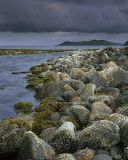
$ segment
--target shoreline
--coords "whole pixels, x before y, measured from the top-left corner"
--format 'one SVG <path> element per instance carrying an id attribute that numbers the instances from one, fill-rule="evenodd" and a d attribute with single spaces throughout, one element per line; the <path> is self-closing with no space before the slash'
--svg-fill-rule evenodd
<path id="1" fill-rule="evenodd" d="M 0 49 L 0 56 L 7 55 L 20 55 L 24 54 L 28 55 L 29 54 L 47 54 L 50 53 L 48 54 L 53 53 L 58 53 L 67 51 L 71 51 L 72 50 L 64 49 L 45 49 L 47 50 L 39 49 Z"/>
<path id="2" fill-rule="evenodd" d="M 89 156 L 90 160 L 98 155 L 99 156 L 103 156 L 113 159 L 112 149 L 117 148 L 121 151 L 120 155 L 122 158 L 127 156 L 123 150 L 125 150 L 128 143 L 125 139 L 128 139 L 127 133 L 128 129 L 128 86 L 128 48 L 107 48 L 105 49 L 71 51 L 74 53 L 60 57 L 48 60 L 47 62 L 30 68 L 31 73 L 27 77 L 28 87 L 35 91 L 35 97 L 40 100 L 40 104 L 35 108 L 33 110 L 31 102 L 20 102 L 15 105 L 16 117 L 4 119 L 0 129 L 6 128 L 4 132 L 0 133 L 0 138 L 4 133 L 8 139 L 8 144 L 5 143 L 3 138 L 1 141 L 4 148 L 0 154 L 0 157 L 6 154 L 18 155 L 21 159 L 25 156 L 31 158 L 33 155 L 36 156 L 39 148 L 37 147 L 40 143 L 46 145 L 45 149 L 40 146 L 40 151 L 44 152 L 38 156 L 44 156 L 46 160 L 61 160 L 57 157 L 74 157 L 71 159 L 75 160 L 83 156 L 84 157 Z M 14 144 L 10 150 L 7 148 L 12 144 L 11 137 L 8 136 L 7 128 L 9 128 L 12 127 L 9 132 L 13 133 L 13 128 L 15 128 L 22 134 L 14 135 L 14 141 L 21 140 L 18 145 Z M 30 149 L 31 153 L 26 153 L 25 149 L 26 145 Z M 41 159 L 41 157 L 37 157 L 34 159 Z M 114 151 L 115 155 L 119 154 L 115 151 Z M 31 149 L 35 146 L 35 150 Z M 100 153 L 101 149 L 104 153 Z M 107 150 L 108 154 L 105 154 Z"/>

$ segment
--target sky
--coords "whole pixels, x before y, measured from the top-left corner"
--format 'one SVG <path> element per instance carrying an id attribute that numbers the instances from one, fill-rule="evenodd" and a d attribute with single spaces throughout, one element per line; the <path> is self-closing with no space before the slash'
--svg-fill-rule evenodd
<path id="1" fill-rule="evenodd" d="M 94 39 L 104 38 L 102 39 L 112 40 L 116 42 L 123 42 L 128 40 L 128 0 L 0 0 L 0 45 L 24 44 L 24 43 L 33 45 L 34 44 L 38 45 L 42 44 L 46 45 L 51 44 L 56 44 L 62 41 L 69 40 L 75 40 L 73 41 L 82 40 Z"/>

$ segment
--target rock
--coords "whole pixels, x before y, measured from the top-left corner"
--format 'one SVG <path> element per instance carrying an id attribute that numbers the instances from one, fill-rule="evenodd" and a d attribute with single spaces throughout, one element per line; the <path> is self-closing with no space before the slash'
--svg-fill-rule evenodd
<path id="1" fill-rule="evenodd" d="M 116 109 L 117 108 L 122 107 L 128 105 L 128 91 L 124 92 L 126 93 L 123 93 L 116 98 L 114 104 Z"/>
<path id="2" fill-rule="evenodd" d="M 101 94 L 113 96 L 114 98 L 119 96 L 120 92 L 118 88 L 109 87 L 105 87 L 101 86 L 101 87 L 96 88 L 96 93 L 95 94 L 99 95 L 97 94 L 101 95 L 99 94 L 103 95 Z"/>
<path id="3" fill-rule="evenodd" d="M 121 129 L 121 142 L 123 142 L 124 146 L 127 147 L 128 147 L 128 123 L 124 125 Z"/>
<path id="4" fill-rule="evenodd" d="M 124 156 L 125 160 L 127 160 L 128 158 L 128 147 L 124 147 Z"/>
<path id="5" fill-rule="evenodd" d="M 47 128 L 43 130 L 40 136 L 41 138 L 42 139 L 48 143 L 49 144 L 51 144 L 51 141 L 55 134 L 57 129 L 56 127 L 50 127 L 52 128 Z"/>
<path id="6" fill-rule="evenodd" d="M 42 78 L 43 82 L 43 83 L 47 83 L 52 81 L 53 82 L 59 82 L 59 78 L 57 74 L 55 73 L 57 72 L 47 70 L 46 72 L 42 72 L 39 76 L 39 78 Z"/>
<path id="7" fill-rule="evenodd" d="M 83 106 L 75 105 L 76 106 L 71 106 L 70 108 L 71 114 L 72 112 L 74 116 L 80 121 L 81 125 L 83 125 L 87 124 L 89 116 L 90 111 Z"/>
<path id="8" fill-rule="evenodd" d="M 106 54 L 108 53 L 103 53 L 102 58 L 101 56 L 102 62 L 107 62 L 111 60 L 111 58 Z"/>
<path id="9" fill-rule="evenodd" d="M 107 117 L 107 121 L 108 120 L 116 124 L 121 128 L 127 123 L 128 123 L 128 117 L 117 113 L 115 113 L 110 115 Z"/>
<path id="10" fill-rule="evenodd" d="M 2 122 L 0 124 L 0 156 L 1 154 L 18 153 L 16 152 L 20 149 L 20 145 L 21 145 L 23 140 L 23 136 L 25 131 L 26 130 L 22 129 L 16 125 L 8 125 Z"/>
<path id="11" fill-rule="evenodd" d="M 81 92 L 81 96 L 80 96 L 82 101 L 86 101 L 90 98 L 89 97 L 93 96 L 96 88 L 96 85 L 89 83 L 87 84 L 86 84 L 82 93 Z"/>
<path id="12" fill-rule="evenodd" d="M 96 153 L 97 155 L 102 154 L 109 155 L 110 157 L 110 155 L 109 151 L 105 150 L 98 150 Z"/>
<path id="13" fill-rule="evenodd" d="M 79 150 L 75 153 L 75 157 L 78 159 L 76 160 L 92 160 L 92 159 L 95 155 L 95 151 L 91 149 L 87 148 L 83 150 Z"/>
<path id="14" fill-rule="evenodd" d="M 98 154 L 100 155 L 96 155 L 92 160 L 111 160 L 113 159 L 109 156 L 105 154 Z"/>
<path id="15" fill-rule="evenodd" d="M 112 61 L 108 61 L 110 62 L 104 64 L 105 69 L 112 68 L 118 68 L 117 64 Z"/>
<path id="16" fill-rule="evenodd" d="M 60 114 L 58 112 L 54 112 L 53 114 L 52 112 L 51 119 L 53 121 L 58 121 L 60 118 Z"/>
<path id="17" fill-rule="evenodd" d="M 70 80 L 72 78 L 66 73 L 58 72 L 57 74 L 59 77 L 60 81 L 65 80 Z"/>
<path id="18" fill-rule="evenodd" d="M 91 79 L 91 83 L 95 84 L 97 86 L 102 86 L 117 87 L 117 89 L 119 85 L 123 86 L 128 85 L 128 80 L 127 82 L 128 76 L 128 71 L 126 71 L 123 69 L 116 67 L 110 67 L 108 68 L 98 72 L 95 72 L 97 73 L 93 75 Z"/>
<path id="19" fill-rule="evenodd" d="M 61 154 L 55 159 L 58 160 L 75 160 L 75 158 L 70 154 L 69 154 L 63 153 L 65 154 Z"/>
<path id="20" fill-rule="evenodd" d="M 85 80 L 86 75 L 85 72 L 81 71 L 83 70 L 79 68 L 72 68 L 70 72 L 70 75 L 72 79 L 80 80 L 80 81 L 84 82 Z"/>
<path id="21" fill-rule="evenodd" d="M 109 107 L 105 104 L 102 102 L 96 102 L 94 103 L 93 103 L 91 111 L 89 120 L 91 121 L 96 120 L 101 120 L 105 118 L 109 115 L 113 113 L 113 112 L 110 107 Z"/>
<path id="22" fill-rule="evenodd" d="M 94 103 L 98 101 L 98 102 L 102 102 L 106 104 L 106 105 L 110 105 L 112 102 L 112 98 L 110 96 L 106 95 L 100 95 L 96 96 L 92 96 L 89 98 L 89 102 L 92 103 Z"/>
<path id="23" fill-rule="evenodd" d="M 76 146 L 75 133 L 74 131 L 75 127 L 73 123 L 69 122 L 65 122 L 60 128 L 58 128 L 55 134 L 55 135 L 52 140 L 52 145 L 54 149 L 55 149 L 57 153 L 70 153 L 74 151 L 75 149 L 76 151 Z"/>
<path id="24" fill-rule="evenodd" d="M 69 85 L 67 84 L 63 86 L 64 95 L 63 98 L 68 101 L 71 101 L 72 97 L 73 99 L 75 95 L 76 97 L 76 93 L 75 90 Z"/>
<path id="25" fill-rule="evenodd" d="M 123 153 L 124 155 L 122 148 L 118 146 L 115 146 L 111 148 L 111 155 L 112 159 L 117 160 L 123 160 L 123 156 L 124 158 Z"/>
<path id="26" fill-rule="evenodd" d="M 128 105 L 125 106 L 117 108 L 115 112 L 119 114 L 121 114 L 127 116 L 128 116 Z"/>
<path id="27" fill-rule="evenodd" d="M 53 160 L 55 157 L 55 152 L 53 148 L 48 144 L 44 141 L 36 136 L 33 132 L 30 131 L 25 133 L 23 143 L 20 149 L 18 156 L 18 160 L 26 160 L 30 159 L 37 160 Z"/>
<path id="28" fill-rule="evenodd" d="M 110 148 L 114 146 L 119 143 L 120 139 L 120 133 L 119 135 L 120 130 L 118 126 L 118 125 L 115 124 L 109 121 L 105 120 L 101 120 L 101 121 L 94 122 L 93 124 L 88 127 L 84 129 L 79 133 L 78 140 L 78 148 L 80 149 L 84 149 L 82 148 L 88 147 L 92 149 L 103 149 Z"/>
<path id="29" fill-rule="evenodd" d="M 64 80 L 57 83 L 51 83 L 43 85 L 38 88 L 38 91 L 43 95 L 41 96 L 48 97 L 52 97 L 56 99 L 57 100 L 65 101 L 66 100 L 67 102 L 67 98 L 69 100 L 77 96 L 78 95 L 79 95 L 83 92 L 84 86 L 85 86 L 83 82 L 76 80 L 72 80 L 72 79 L 70 80 Z M 69 89 L 69 85 L 70 87 L 70 92 Z"/>

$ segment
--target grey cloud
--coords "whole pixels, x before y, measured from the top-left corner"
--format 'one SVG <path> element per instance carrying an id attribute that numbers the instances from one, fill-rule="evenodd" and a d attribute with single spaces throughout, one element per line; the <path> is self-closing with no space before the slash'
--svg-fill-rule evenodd
<path id="1" fill-rule="evenodd" d="M 70 0 L 0 0 L 0 30 L 5 32 L 9 31 L 14 32 L 55 32 L 55 31 L 74 32 L 98 33 L 106 32 L 104 33 L 123 33 L 128 32 L 128 15 L 127 8 L 128 4 L 127 0 Z"/>

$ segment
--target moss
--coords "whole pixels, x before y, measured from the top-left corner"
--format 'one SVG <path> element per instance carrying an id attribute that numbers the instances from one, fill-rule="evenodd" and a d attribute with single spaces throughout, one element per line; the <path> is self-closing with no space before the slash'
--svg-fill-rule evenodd
<path id="1" fill-rule="evenodd" d="M 104 96 L 108 95 L 102 92 L 97 92 L 93 95 L 96 96 L 98 97 L 99 96 L 106 95 Z"/>
<path id="2" fill-rule="evenodd" d="M 20 113 L 28 114 L 32 112 L 32 103 L 30 102 L 19 102 L 14 105 L 15 111 L 17 114 Z"/>
<path id="3" fill-rule="evenodd" d="M 39 104 L 35 109 L 36 112 L 41 112 L 45 110 L 45 109 L 49 109 L 53 111 L 56 110 L 54 108 L 56 104 L 55 103 L 54 99 L 52 97 L 48 97 L 44 99 L 43 99 L 41 103 L 40 102 L 40 106 Z"/>
<path id="4" fill-rule="evenodd" d="M 42 93 L 38 92 L 36 92 L 34 97 L 39 100 L 41 101 L 43 96 L 42 97 Z"/>
<path id="5" fill-rule="evenodd" d="M 44 70 L 43 71 L 43 66 L 39 65 L 37 66 L 31 67 L 30 70 L 32 74 L 37 75 L 41 74 Z"/>
<path id="6" fill-rule="evenodd" d="M 39 122 L 41 123 L 37 122 L 33 123 L 32 127 L 32 131 L 39 136 L 44 129 L 49 128 L 57 126 L 56 125 L 53 121 L 47 120 L 43 121 Z"/>
<path id="7" fill-rule="evenodd" d="M 39 78 L 35 76 L 29 76 L 27 77 L 27 81 L 28 83 L 27 88 L 31 88 L 35 89 L 35 87 L 42 83 L 43 83 L 43 79 L 41 78 Z"/>
<path id="8" fill-rule="evenodd" d="M 37 112 L 33 115 L 34 117 L 34 121 L 39 122 L 39 123 L 43 121 L 44 120 L 50 120 L 51 116 L 53 112 L 51 110 L 47 109 L 45 111 L 41 112 Z"/>
<path id="9" fill-rule="evenodd" d="M 38 73 L 40 75 L 30 75 L 27 77 L 27 81 L 28 83 L 27 88 L 31 88 L 35 89 L 35 87 L 42 83 L 46 84 L 50 82 L 55 80 L 52 74 L 48 74 L 47 72 L 42 73 L 42 71 Z"/>
<path id="10" fill-rule="evenodd" d="M 17 125 L 21 128 L 25 128 L 27 131 L 31 130 L 31 125 L 29 121 L 22 119 L 17 119 L 9 118 L 3 121 L 6 122 L 4 123 L 11 125 L 16 124 Z"/>

